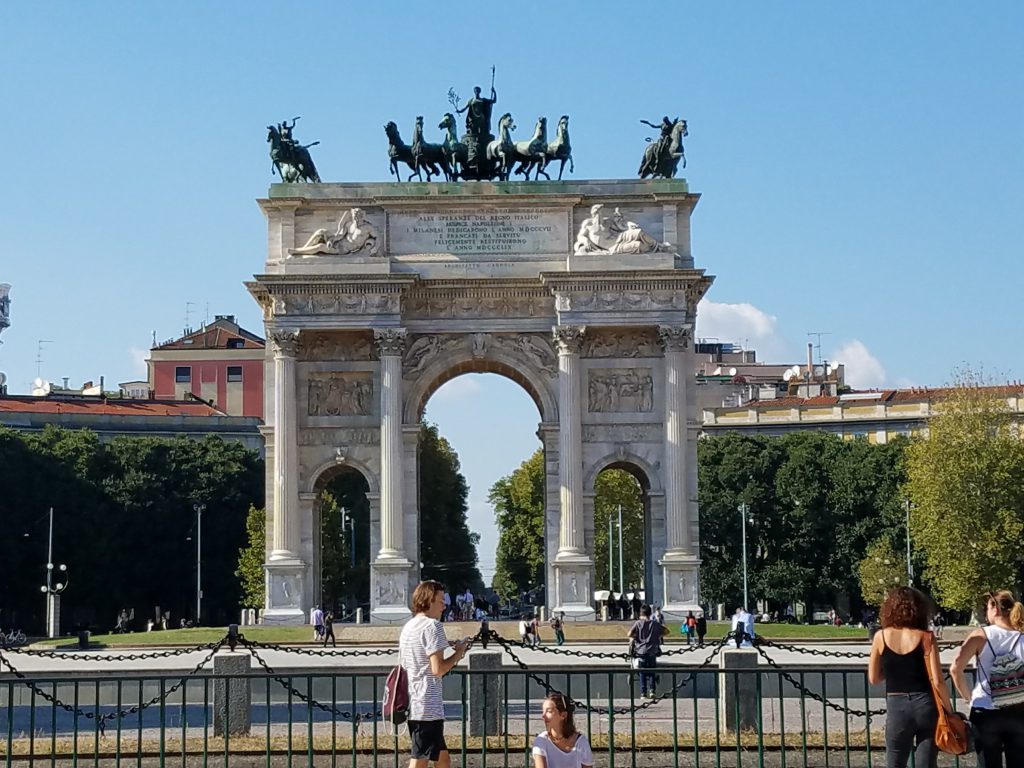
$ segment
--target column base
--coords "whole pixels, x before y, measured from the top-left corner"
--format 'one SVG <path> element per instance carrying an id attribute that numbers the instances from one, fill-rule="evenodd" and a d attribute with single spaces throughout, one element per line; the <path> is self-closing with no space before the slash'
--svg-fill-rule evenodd
<path id="1" fill-rule="evenodd" d="M 557 556 L 554 563 L 555 577 L 554 594 L 549 596 L 548 604 L 552 606 L 552 614 L 564 612 L 566 621 L 575 622 L 592 621 L 596 620 L 592 589 L 592 575 L 593 561 L 585 555 L 571 553 Z"/>
<path id="2" fill-rule="evenodd" d="M 265 586 L 266 592 L 266 607 L 263 613 L 263 624 L 278 624 L 299 625 L 308 623 L 308 606 L 304 605 L 304 585 L 308 565 L 296 558 L 291 560 L 275 559 L 264 565 L 266 576 Z"/>
<path id="3" fill-rule="evenodd" d="M 371 564 L 371 604 L 370 619 L 373 624 L 398 624 L 406 622 L 413 615 L 410 606 L 411 596 L 408 591 L 409 572 L 413 564 L 403 556 L 379 558 Z"/>
<path id="4" fill-rule="evenodd" d="M 694 556 L 670 552 L 660 562 L 662 570 L 665 605 L 661 608 L 667 621 L 682 621 L 692 612 L 695 617 L 703 616 L 703 610 L 700 605 L 699 580 L 700 559 Z"/>

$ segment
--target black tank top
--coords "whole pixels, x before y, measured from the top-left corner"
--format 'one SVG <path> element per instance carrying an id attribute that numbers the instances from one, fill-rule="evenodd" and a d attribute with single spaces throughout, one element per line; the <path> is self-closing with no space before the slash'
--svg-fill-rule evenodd
<path id="1" fill-rule="evenodd" d="M 881 657 L 881 664 L 885 677 L 887 694 L 898 693 L 931 693 L 931 686 L 925 662 L 923 643 L 919 643 L 912 651 L 902 654 L 892 651 L 885 642 L 885 638 L 883 633 L 883 643 L 884 647 Z"/>

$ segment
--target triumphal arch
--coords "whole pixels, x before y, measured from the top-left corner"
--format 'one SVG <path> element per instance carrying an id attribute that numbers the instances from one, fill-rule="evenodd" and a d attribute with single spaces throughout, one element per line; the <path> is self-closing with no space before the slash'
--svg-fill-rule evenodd
<path id="1" fill-rule="evenodd" d="M 647 491 L 647 598 L 673 617 L 699 607 L 693 340 L 697 304 L 713 280 L 694 266 L 690 242 L 690 217 L 698 198 L 681 179 L 566 182 L 276 184 L 260 204 L 268 220 L 269 246 L 265 268 L 247 287 L 263 308 L 268 339 L 266 428 L 268 533 L 266 622 L 301 622 L 318 599 L 320 569 L 314 506 L 319 489 L 340 468 L 359 471 L 367 481 L 371 511 L 371 618 L 379 623 L 405 620 L 420 567 L 417 447 L 420 417 L 430 395 L 445 381 L 466 372 L 494 372 L 518 382 L 537 404 L 546 471 L 546 601 L 576 621 L 594 618 L 594 482 L 609 466 L 629 468 Z"/>

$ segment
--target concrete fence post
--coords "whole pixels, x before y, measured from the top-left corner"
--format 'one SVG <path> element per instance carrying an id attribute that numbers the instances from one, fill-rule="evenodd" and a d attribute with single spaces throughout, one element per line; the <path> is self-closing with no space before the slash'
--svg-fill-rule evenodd
<path id="1" fill-rule="evenodd" d="M 757 679 L 758 655 L 756 650 L 738 649 L 726 649 L 721 653 L 719 667 L 727 673 L 720 675 L 719 710 L 721 721 L 729 732 L 757 729 L 758 700 Z"/>
<path id="2" fill-rule="evenodd" d="M 219 652 L 214 658 L 214 694 L 213 698 L 214 714 L 214 736 L 222 736 L 226 734 L 233 736 L 250 734 L 251 722 L 251 681 L 247 679 L 228 679 L 223 676 L 243 675 L 249 673 L 251 668 L 251 655 L 246 651 Z"/>
<path id="3" fill-rule="evenodd" d="M 468 655 L 468 669 L 472 673 L 469 677 L 468 715 L 470 736 L 500 736 L 500 713 L 503 701 L 504 681 L 500 672 L 502 668 L 502 653 L 491 651 L 471 651 Z"/>

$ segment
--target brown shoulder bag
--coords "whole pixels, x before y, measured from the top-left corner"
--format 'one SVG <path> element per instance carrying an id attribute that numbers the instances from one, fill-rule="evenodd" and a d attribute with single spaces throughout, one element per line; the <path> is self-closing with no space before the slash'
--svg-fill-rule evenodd
<path id="1" fill-rule="evenodd" d="M 959 712 L 949 712 L 945 709 L 938 686 L 945 683 L 934 679 L 929 661 L 933 646 L 933 636 L 931 632 L 924 632 L 922 639 L 926 669 L 928 674 L 938 714 L 935 736 L 936 747 L 943 752 L 955 755 L 964 755 L 968 750 L 968 730 L 966 720 Z"/>

